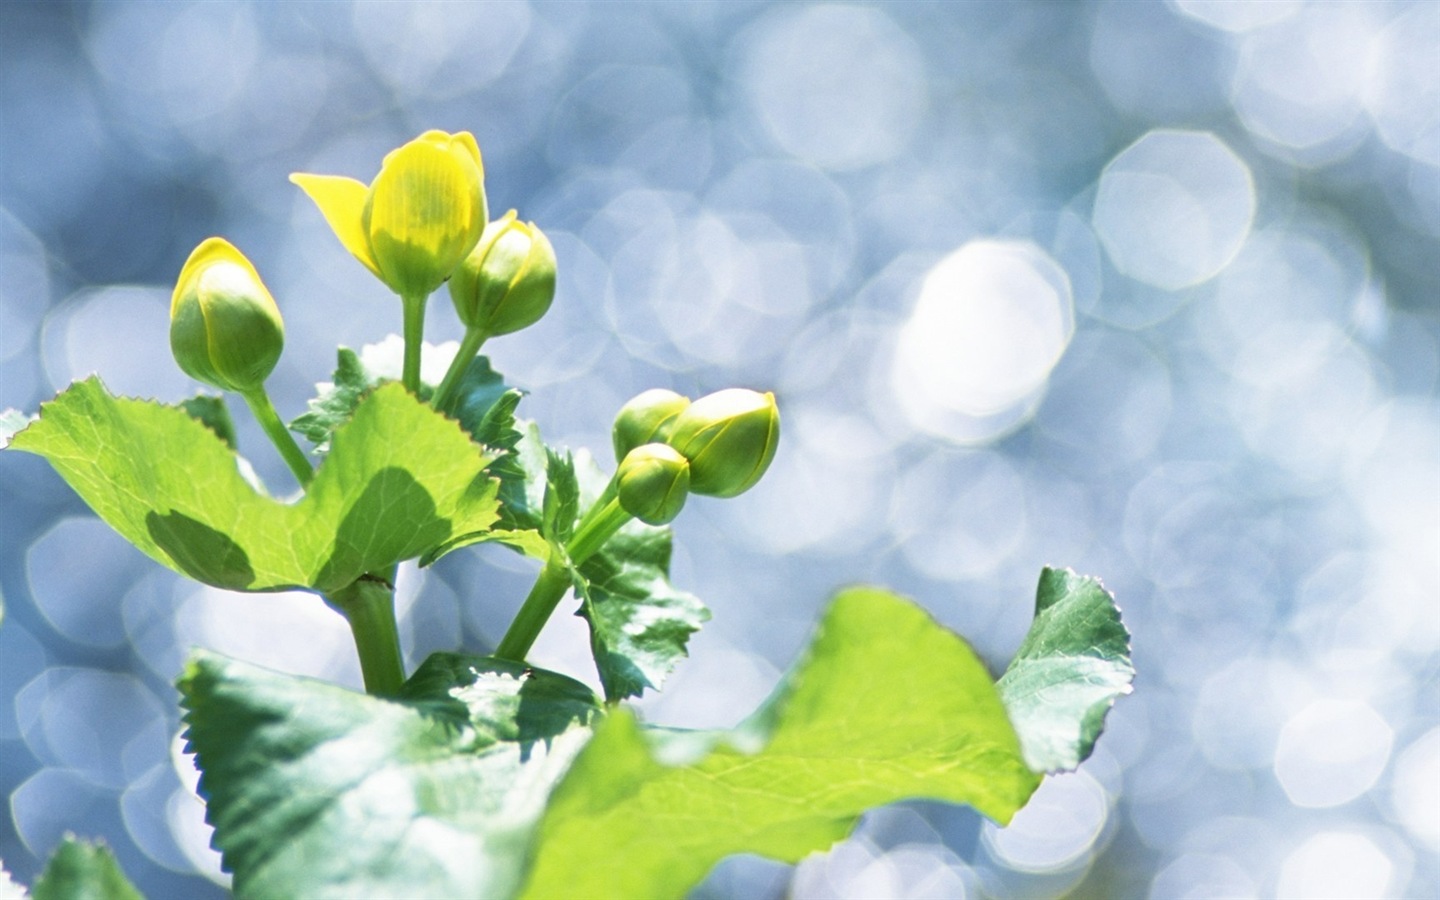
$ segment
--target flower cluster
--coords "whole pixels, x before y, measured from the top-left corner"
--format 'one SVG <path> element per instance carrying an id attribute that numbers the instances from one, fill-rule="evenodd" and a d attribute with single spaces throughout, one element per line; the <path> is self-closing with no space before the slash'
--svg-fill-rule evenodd
<path id="1" fill-rule="evenodd" d="M 419 364 L 424 307 L 430 295 L 445 282 L 466 335 L 447 374 L 429 397 L 436 410 L 447 411 L 463 374 L 487 338 L 513 333 L 536 323 L 549 310 L 555 294 L 557 261 L 551 242 L 535 224 L 520 221 L 514 209 L 489 222 L 482 157 L 473 135 L 430 130 L 387 155 L 370 185 L 345 176 L 296 173 L 290 179 L 312 199 L 343 246 L 403 301 L 405 346 L 404 385 L 420 395 Z M 618 468 L 603 504 L 598 504 L 587 541 L 601 540 L 631 517 L 656 526 L 674 520 L 690 494 L 732 498 L 753 486 L 769 466 L 778 442 L 779 417 L 773 394 L 728 388 L 692 401 L 672 391 L 657 389 L 640 394 L 621 408 L 612 431 Z M 282 353 L 284 330 L 279 310 L 250 260 L 223 238 L 205 240 L 186 261 L 175 288 L 171 311 L 171 346 L 181 369 L 202 382 L 244 397 L 303 485 L 310 477 L 310 463 L 284 428 L 266 396 L 263 385 Z"/>

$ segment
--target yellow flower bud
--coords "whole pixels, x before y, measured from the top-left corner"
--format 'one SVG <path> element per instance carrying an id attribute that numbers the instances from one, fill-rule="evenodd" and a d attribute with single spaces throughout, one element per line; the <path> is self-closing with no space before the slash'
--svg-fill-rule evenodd
<path id="1" fill-rule="evenodd" d="M 194 378 L 219 389 L 245 393 L 258 389 L 274 368 L 283 349 L 284 324 L 274 300 L 250 261 L 228 241 L 214 236 L 199 244 L 184 264 L 172 295 L 170 336 L 172 352 L 181 369 Z"/>
<path id="2" fill-rule="evenodd" d="M 666 441 L 689 460 L 691 471 L 690 491 L 697 494 L 732 498 L 753 486 L 765 472 L 774 456 L 779 436 L 779 415 L 773 394 L 741 389 L 727 389 L 703 397 L 688 406 L 675 420 Z"/>
<path id="3" fill-rule="evenodd" d="M 675 392 L 664 389 L 652 389 L 643 392 L 626 403 L 617 414 L 612 430 L 612 438 L 617 462 L 623 460 L 633 448 L 652 442 L 664 442 L 676 417 L 691 404 L 689 399 Z"/>
<path id="4" fill-rule="evenodd" d="M 483 165 L 476 141 L 468 131 L 455 134 L 431 130 L 385 156 L 379 173 L 368 187 L 348 177 L 295 173 L 289 177 L 313 199 L 344 247 L 401 297 L 427 296 L 443 283 L 477 243 L 488 219 L 483 182 Z"/>
<path id="5" fill-rule="evenodd" d="M 636 447 L 625 456 L 618 469 L 616 480 L 617 497 L 622 508 L 632 516 L 648 524 L 659 525 L 667 524 L 679 514 L 687 498 L 690 484 L 690 467 L 685 457 L 666 444 L 651 443 Z"/>
<path id="6" fill-rule="evenodd" d="M 525 328 L 539 320 L 550 307 L 556 287 L 556 257 L 550 242 L 534 224 L 517 221 L 515 209 L 486 227 L 478 243 L 451 276 L 450 293 L 459 317 L 468 328 L 481 330 L 488 336 L 508 334 Z"/>

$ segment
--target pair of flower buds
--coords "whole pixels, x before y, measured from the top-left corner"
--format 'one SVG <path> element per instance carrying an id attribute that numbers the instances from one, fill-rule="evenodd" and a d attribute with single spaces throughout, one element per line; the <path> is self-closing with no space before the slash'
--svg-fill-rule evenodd
<path id="1" fill-rule="evenodd" d="M 378 278 L 406 300 L 423 299 L 449 279 L 452 302 L 468 333 L 489 337 L 515 332 L 537 322 L 549 309 L 555 292 L 556 258 L 548 239 L 533 223 L 519 222 L 514 211 L 489 223 L 479 148 L 471 134 L 430 131 L 385 156 L 380 172 L 369 186 L 348 177 L 296 174 L 290 178 L 312 198 L 343 245 Z M 283 344 L 283 322 L 271 294 L 248 259 L 226 240 L 211 237 L 197 247 L 183 266 L 171 300 L 171 346 L 178 363 L 187 374 L 214 387 L 243 393 L 257 390 L 277 364 Z"/>
<path id="2" fill-rule="evenodd" d="M 618 468 L 615 480 L 616 497 L 626 513 L 651 525 L 667 524 L 677 516 L 690 493 L 729 498 L 748 490 L 761 478 L 774 456 L 779 436 L 779 415 L 773 394 L 735 388 L 715 392 L 694 401 L 662 388 L 646 391 L 626 403 L 617 414 L 612 433 Z"/>

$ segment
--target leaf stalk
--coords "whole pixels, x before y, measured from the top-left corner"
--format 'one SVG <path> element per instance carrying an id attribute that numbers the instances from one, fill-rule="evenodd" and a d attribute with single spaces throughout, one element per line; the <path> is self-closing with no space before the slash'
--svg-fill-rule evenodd
<path id="1" fill-rule="evenodd" d="M 263 385 L 252 391 L 241 394 L 253 414 L 296 478 L 302 488 L 308 486 L 313 476 L 313 468 L 309 459 L 279 417 Z"/>
<path id="2" fill-rule="evenodd" d="M 343 615 L 350 627 L 359 658 L 366 692 L 373 695 L 388 697 L 398 693 L 405 679 L 394 606 L 394 590 L 391 585 L 372 576 L 366 576 L 324 598 L 328 605 Z"/>

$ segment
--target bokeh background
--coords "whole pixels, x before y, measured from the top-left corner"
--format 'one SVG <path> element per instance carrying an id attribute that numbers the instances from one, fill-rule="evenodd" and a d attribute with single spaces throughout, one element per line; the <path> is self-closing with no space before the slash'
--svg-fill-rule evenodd
<path id="1" fill-rule="evenodd" d="M 868 815 L 852 839 L 793 868 L 746 857 L 725 862 L 696 893 L 704 897 L 1436 897 L 1440 882 L 1440 5 L 1432 2 L 722 3 L 98 3 L 0 2 L 0 406 L 26 410 L 91 371 L 117 391 L 176 401 L 196 390 L 169 360 L 166 337 L 169 289 L 187 253 L 208 234 L 226 235 L 254 260 L 284 309 L 290 339 L 271 391 L 292 417 L 331 370 L 336 343 L 360 347 L 399 329 L 399 304 L 347 254 L 286 175 L 295 170 L 372 177 L 384 152 L 430 127 L 474 131 L 484 151 L 492 210 L 516 208 L 551 234 L 562 266 L 558 301 L 543 323 L 488 348 L 553 442 L 606 449 L 613 411 L 638 390 L 661 385 L 694 394 L 737 384 L 777 391 L 787 428 L 772 471 L 756 490 L 731 502 L 696 500 L 679 521 L 675 577 L 715 611 L 664 694 L 642 705 L 654 722 L 729 726 L 757 704 L 798 650 L 835 585 L 878 581 L 919 600 L 1001 667 L 1026 630 L 1038 569 L 1048 562 L 1104 577 L 1133 629 L 1139 681 L 1081 772 L 1049 780 L 1011 827 L 1000 831 L 966 810 L 909 802 Z M 223 883 L 179 744 L 174 678 L 190 645 L 359 684 L 345 625 L 308 594 L 238 596 L 188 583 L 146 560 L 98 522 L 38 458 L 0 453 L 0 860 L 26 883 L 65 829 L 106 839 L 139 885 L 156 897 L 218 897 Z M 487 549 L 403 578 L 404 640 L 412 664 L 434 649 L 491 648 L 529 584 L 524 560 Z M 581 623 L 561 616 L 540 642 L 538 660 L 591 681 Z M 241 410 L 241 446 L 279 492 L 294 484 Z M 443 293 L 431 304 L 428 337 L 460 336 Z"/>

